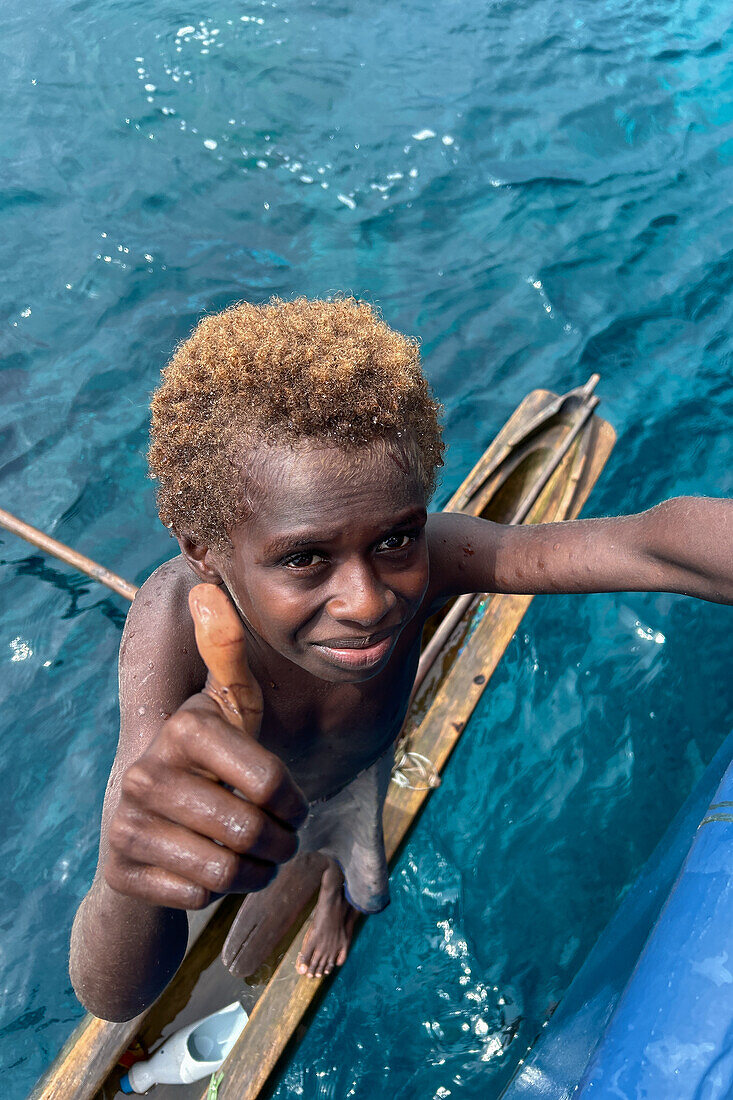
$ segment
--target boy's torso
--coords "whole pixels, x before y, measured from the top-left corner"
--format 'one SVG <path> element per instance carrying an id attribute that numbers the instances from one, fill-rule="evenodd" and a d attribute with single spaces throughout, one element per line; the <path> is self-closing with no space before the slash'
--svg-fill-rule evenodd
<path id="1" fill-rule="evenodd" d="M 262 674 L 257 677 L 263 692 L 264 709 L 260 740 L 264 746 L 282 758 L 309 801 L 331 796 L 377 759 L 397 737 L 405 715 L 419 655 L 420 639 L 427 612 L 420 612 L 405 627 L 385 668 L 366 682 L 337 684 L 321 681 L 293 667 L 293 681 L 274 682 Z M 135 600 L 143 602 L 144 624 L 139 619 L 134 639 L 125 634 L 120 654 L 121 682 L 134 645 L 138 650 L 134 663 L 139 664 L 141 646 L 154 660 L 158 675 L 165 681 L 175 681 L 175 693 L 166 700 L 166 707 L 177 706 L 204 687 L 206 670 L 196 648 L 193 625 L 187 605 L 188 592 L 198 581 L 182 556 L 162 565 L 147 581 Z M 142 701 L 133 688 L 120 694 L 123 700 L 123 722 L 132 720 Z"/>

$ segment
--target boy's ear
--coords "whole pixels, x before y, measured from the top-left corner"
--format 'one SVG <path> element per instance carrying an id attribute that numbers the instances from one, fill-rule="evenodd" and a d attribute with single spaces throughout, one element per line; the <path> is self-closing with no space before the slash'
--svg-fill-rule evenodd
<path id="1" fill-rule="evenodd" d="M 223 579 L 214 561 L 214 556 L 210 548 L 194 541 L 184 534 L 175 534 L 179 544 L 182 554 L 199 579 L 205 582 L 215 584 L 223 584 Z"/>

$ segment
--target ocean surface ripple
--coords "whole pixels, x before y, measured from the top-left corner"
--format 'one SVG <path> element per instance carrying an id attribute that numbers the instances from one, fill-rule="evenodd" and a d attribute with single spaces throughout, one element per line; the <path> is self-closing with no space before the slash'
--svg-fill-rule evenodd
<path id="1" fill-rule="evenodd" d="M 1 505 L 138 583 L 172 552 L 144 472 L 148 398 L 166 358 L 202 314 L 238 300 L 349 291 L 379 303 L 389 324 L 421 338 L 426 371 L 444 407 L 449 461 L 436 503 L 443 503 L 523 396 L 538 385 L 561 391 L 599 371 L 603 412 L 618 430 L 618 443 L 585 514 L 633 512 L 678 494 L 731 495 L 731 341 L 733 305 L 733 27 L 728 6 L 696 0 L 578 0 L 573 6 L 542 0 L 357 5 L 353 0 L 202 0 L 195 10 L 168 2 L 34 0 L 4 18 L 0 206 L 0 359 L 4 414 L 0 430 Z M 730 610 L 664 594 L 535 600 L 394 873 L 392 907 L 368 926 L 274 1090 L 274 1097 L 496 1097 L 731 724 Z M 81 1014 L 65 973 L 71 917 L 93 876 L 102 793 L 116 744 L 116 653 L 125 610 L 121 600 L 2 533 L 0 639 L 3 909 L 0 919 L 0 1051 L 4 1096 L 23 1096 Z"/>

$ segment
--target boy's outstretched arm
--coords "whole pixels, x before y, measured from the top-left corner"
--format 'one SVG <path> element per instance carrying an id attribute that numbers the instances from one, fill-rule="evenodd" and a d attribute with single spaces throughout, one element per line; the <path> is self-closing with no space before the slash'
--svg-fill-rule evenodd
<path id="1" fill-rule="evenodd" d="M 625 591 L 660 591 L 680 593 L 719 603 L 733 603 L 733 499 L 681 497 L 670 499 L 645 512 L 614 518 L 589 519 L 537 525 L 508 526 L 454 513 L 432 514 L 428 524 L 433 591 L 444 596 L 477 591 L 525 594 Z"/>

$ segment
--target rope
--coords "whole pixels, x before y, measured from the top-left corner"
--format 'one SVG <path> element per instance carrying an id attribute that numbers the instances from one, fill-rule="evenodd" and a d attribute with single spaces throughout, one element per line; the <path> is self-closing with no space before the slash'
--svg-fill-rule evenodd
<path id="1" fill-rule="evenodd" d="M 427 757 L 415 751 L 405 750 L 397 759 L 392 770 L 392 779 L 398 786 L 412 790 L 427 790 L 437 788 L 441 783 L 441 778 L 434 765 Z M 412 782 L 413 776 L 419 782 Z"/>
<path id="2" fill-rule="evenodd" d="M 209 1084 L 206 1096 L 206 1100 L 218 1100 L 219 1087 L 224 1076 L 223 1070 L 212 1074 Z"/>

